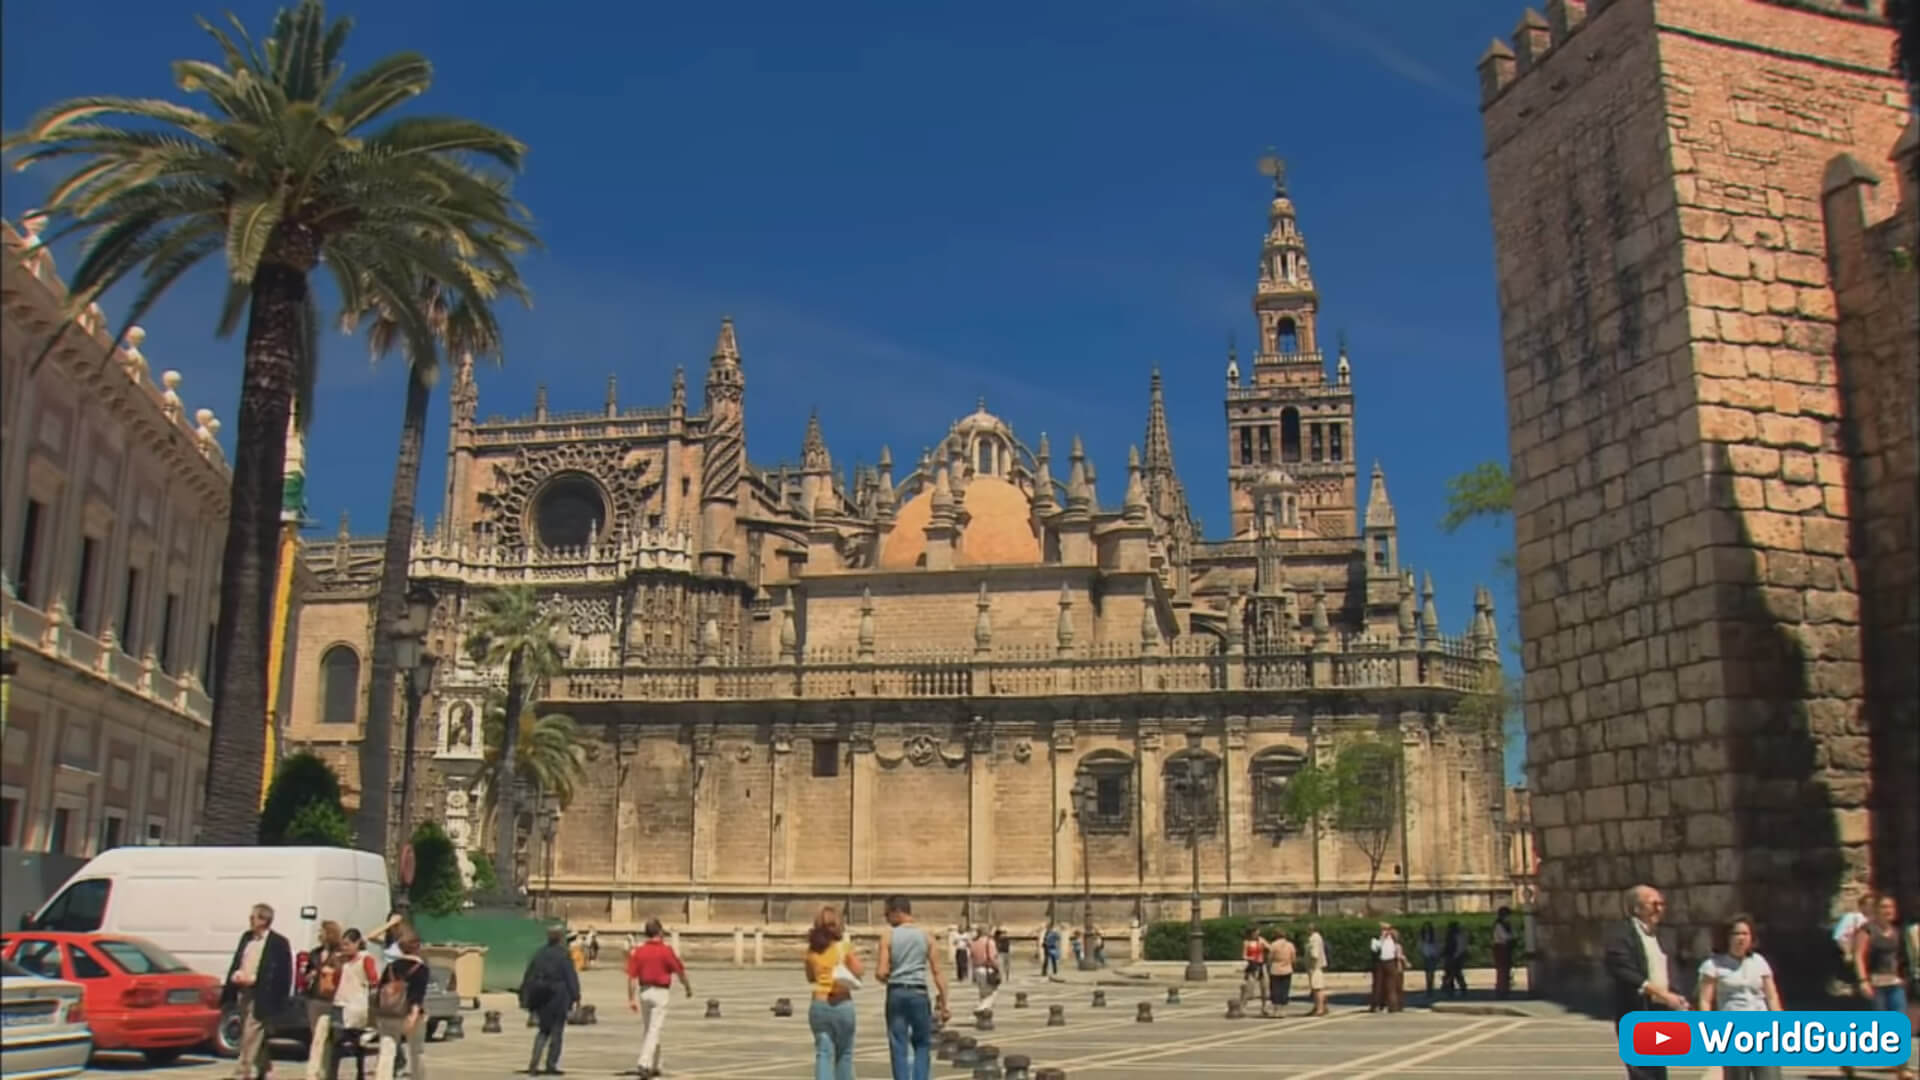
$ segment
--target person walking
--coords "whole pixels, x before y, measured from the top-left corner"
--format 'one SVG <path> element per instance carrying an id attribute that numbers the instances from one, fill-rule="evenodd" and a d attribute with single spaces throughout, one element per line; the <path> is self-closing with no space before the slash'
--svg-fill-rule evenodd
<path id="1" fill-rule="evenodd" d="M 1001 975 L 993 942 L 983 928 L 978 928 L 972 940 L 970 964 L 973 979 L 978 995 L 976 1011 L 990 1011 L 993 1007 L 1001 981 Z"/>
<path id="2" fill-rule="evenodd" d="M 1417 943 L 1425 975 L 1425 996 L 1430 1000 L 1436 995 L 1435 974 L 1440 962 L 1441 952 L 1440 944 L 1433 923 L 1429 921 L 1423 922 L 1418 932 Z"/>
<path id="3" fill-rule="evenodd" d="M 544 1052 L 546 1074 L 563 1075 L 559 1067 L 568 1015 L 581 997 L 579 978 L 566 949 L 564 929 L 553 927 L 547 931 L 546 944 L 534 954 L 524 972 L 520 987 L 520 1006 L 532 1013 L 538 1025 L 526 1072 L 529 1076 L 541 1073 L 541 1059 Z"/>
<path id="4" fill-rule="evenodd" d="M 673 981 L 676 977 L 689 999 L 694 995 L 682 960 L 664 939 L 664 927 L 658 918 L 652 918 L 645 925 L 645 940 L 631 951 L 627 960 L 628 1004 L 630 1011 L 640 1014 L 643 1034 L 637 1065 L 638 1080 L 649 1080 L 660 1075 L 659 1063 L 663 1031 Z"/>
<path id="5" fill-rule="evenodd" d="M 1698 1008 L 1703 1011 L 1783 1011 L 1784 1007 L 1772 970 L 1766 959 L 1754 950 L 1757 943 L 1752 917 L 1743 913 L 1732 917 L 1720 928 L 1712 954 L 1699 967 Z M 1723 1066 L 1721 1080 L 1783 1080 L 1782 1069 L 1776 1065 Z"/>
<path id="6" fill-rule="evenodd" d="M 1272 940 L 1266 946 L 1266 976 L 1270 995 L 1263 1001 L 1262 1015 L 1283 1016 L 1285 1007 L 1290 1003 L 1290 994 L 1297 956 L 1297 950 L 1283 928 L 1274 933 Z"/>
<path id="7" fill-rule="evenodd" d="M 1603 965 L 1609 979 L 1616 1033 L 1622 1016 L 1635 1011 L 1665 1009 L 1684 1011 L 1690 1008 L 1687 998 L 1671 990 L 1675 982 L 1673 966 L 1658 938 L 1658 929 L 1666 908 L 1662 895 L 1649 885 L 1636 885 L 1625 894 L 1627 915 L 1606 933 Z M 1667 1080 L 1668 1074 L 1665 1066 L 1626 1065 L 1628 1080 Z"/>
<path id="8" fill-rule="evenodd" d="M 394 934 L 393 943 L 401 955 L 390 961 L 380 976 L 373 1000 L 373 1022 L 379 1037 L 379 1056 L 376 1074 L 377 1080 L 393 1080 L 400 1064 L 401 1049 L 404 1045 L 409 1080 L 426 1080 L 425 1043 L 425 1000 L 429 987 L 430 976 L 427 964 L 419 958 L 420 938 L 409 926 Z"/>
<path id="9" fill-rule="evenodd" d="M 1384 1011 L 1397 1013 L 1403 1009 L 1403 975 L 1405 959 L 1403 947 L 1391 923 L 1381 922 L 1378 936 L 1369 944 L 1374 957 L 1373 983 L 1368 1012 Z"/>
<path id="10" fill-rule="evenodd" d="M 1042 940 L 1042 956 L 1041 973 L 1043 978 L 1059 975 L 1060 964 L 1061 936 L 1057 925 L 1049 924 L 1044 928 Z"/>
<path id="11" fill-rule="evenodd" d="M 362 1033 L 369 1023 L 371 989 L 377 984 L 380 967 L 365 947 L 364 938 L 359 930 L 350 928 L 342 934 L 334 959 L 336 977 L 332 994 L 325 1009 L 315 1018 L 307 1068 L 307 1080 L 326 1080 L 334 1076 L 335 1046 L 342 1031 Z"/>
<path id="12" fill-rule="evenodd" d="M 1497 910 L 1495 923 L 1492 932 L 1491 949 L 1495 972 L 1495 999 L 1506 999 L 1511 993 L 1514 934 L 1511 924 L 1511 907 L 1502 906 Z"/>
<path id="13" fill-rule="evenodd" d="M 1869 921 L 1855 933 L 1855 970 L 1858 993 L 1871 1003 L 1870 1007 L 1897 1014 L 1901 1019 L 1895 1023 L 1896 1028 L 1908 1026 L 1906 983 L 1911 966 L 1906 937 L 1899 924 L 1896 901 L 1892 895 L 1884 893 L 1875 898 Z M 1899 1080 L 1915 1080 L 1916 1070 L 1914 1060 L 1910 1057 L 1909 1062 L 1898 1071 Z"/>
<path id="14" fill-rule="evenodd" d="M 995 950 L 997 954 L 998 968 L 1003 980 L 1011 977 L 1011 970 L 1010 965 L 1012 946 L 1011 936 L 1003 925 L 995 928 L 993 935 Z"/>
<path id="15" fill-rule="evenodd" d="M 939 952 L 928 932 L 914 921 L 910 899 L 897 894 L 884 901 L 888 930 L 881 935 L 875 977 L 886 986 L 884 1013 L 893 1080 L 929 1080 L 932 1058 L 930 1049 L 935 1015 L 944 1023 L 949 1017 L 947 984 L 939 960 Z"/>
<path id="16" fill-rule="evenodd" d="M 1259 928 L 1249 925 L 1245 931 L 1242 944 L 1243 958 L 1243 982 L 1251 985 L 1250 993 L 1257 995 L 1263 1006 L 1264 1014 L 1266 998 L 1264 979 L 1266 967 L 1266 944 Z"/>
<path id="17" fill-rule="evenodd" d="M 1464 972 L 1470 949 L 1470 941 L 1466 931 L 1458 921 L 1450 921 L 1446 928 L 1442 950 L 1443 973 L 1442 992 L 1451 997 L 1457 994 L 1463 996 L 1467 993 L 1468 989 Z"/>
<path id="18" fill-rule="evenodd" d="M 955 958 L 957 979 L 966 980 L 969 976 L 969 945 L 964 928 L 953 926 L 948 930 L 948 946 Z"/>
<path id="19" fill-rule="evenodd" d="M 1309 1016 L 1326 1016 L 1328 1011 L 1326 980 L 1329 961 L 1324 939 L 1315 923 L 1309 923 L 1305 957 L 1308 977 L 1308 985 L 1313 1004 Z"/>
<path id="20" fill-rule="evenodd" d="M 854 1080 L 853 1061 L 856 1015 L 851 995 L 860 985 L 859 978 L 864 974 L 859 957 L 845 939 L 845 926 L 836 908 L 827 905 L 820 910 L 809 932 L 804 970 L 813 992 L 807 1022 L 814 1041 L 815 1080 Z"/>
<path id="21" fill-rule="evenodd" d="M 322 921 L 318 929 L 316 944 L 299 959 L 299 991 L 305 1005 L 310 1040 L 306 1080 L 324 1080 L 323 1064 L 326 1060 L 325 1045 L 329 1037 L 330 1025 L 326 1022 L 332 1009 L 340 969 L 338 964 L 343 935 L 342 927 L 335 920 Z"/>
<path id="22" fill-rule="evenodd" d="M 240 1080 L 263 1080 L 273 1073 L 268 1050 L 268 1025 L 287 1007 L 293 992 L 293 960 L 289 939 L 271 928 L 275 911 L 266 904 L 254 904 L 249 913 L 249 928 L 241 934 L 229 967 L 222 996 L 223 1006 L 231 1005 L 243 1021 L 235 1076 Z"/>

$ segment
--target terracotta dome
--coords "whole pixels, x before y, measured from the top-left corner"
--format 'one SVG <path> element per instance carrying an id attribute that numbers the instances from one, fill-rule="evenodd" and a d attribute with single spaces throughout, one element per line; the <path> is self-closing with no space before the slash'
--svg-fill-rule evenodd
<path id="1" fill-rule="evenodd" d="M 968 480 L 962 502 L 969 519 L 961 534 L 955 565 L 1029 564 L 1042 562 L 1041 545 L 1032 528 L 1030 504 L 1025 492 L 1013 484 L 997 477 L 977 475 Z M 879 566 L 885 569 L 906 569 L 921 565 L 926 543 L 924 530 L 931 518 L 932 490 L 929 486 L 900 507 L 880 555 Z"/>

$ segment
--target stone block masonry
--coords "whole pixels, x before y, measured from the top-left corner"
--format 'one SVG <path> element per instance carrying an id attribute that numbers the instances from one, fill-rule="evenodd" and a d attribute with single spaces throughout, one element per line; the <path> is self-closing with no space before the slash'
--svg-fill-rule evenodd
<path id="1" fill-rule="evenodd" d="M 1770 956 L 1790 982 L 1826 976 L 1821 929 L 1850 886 L 1871 879 L 1912 892 L 1913 831 L 1871 811 L 1889 800 L 1876 731 L 1911 719 L 1876 710 L 1863 650 L 1858 513 L 1867 484 L 1848 438 L 1853 425 L 1837 351 L 1843 318 L 1827 249 L 1822 180 L 1834 157 L 1847 152 L 1884 173 L 1906 120 L 1905 88 L 1887 68 L 1892 32 L 1874 13 L 1844 6 L 1725 0 L 1555 0 L 1545 18 L 1530 12 L 1480 63 L 1513 468 L 1530 779 L 1541 869 L 1537 929 L 1550 991 L 1574 998 L 1597 987 L 1599 940 L 1626 887 L 1643 880 L 1666 889 L 1680 957 L 1701 956 L 1715 922 L 1742 908 L 1758 914 Z"/>

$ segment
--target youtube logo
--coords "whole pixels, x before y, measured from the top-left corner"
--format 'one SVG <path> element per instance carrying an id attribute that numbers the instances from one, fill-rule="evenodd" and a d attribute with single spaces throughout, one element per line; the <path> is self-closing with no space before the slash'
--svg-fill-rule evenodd
<path id="1" fill-rule="evenodd" d="M 1632 1047 L 1635 1054 L 1644 1055 L 1684 1055 L 1690 1052 L 1691 1044 L 1691 1030 L 1688 1023 L 1680 1021 L 1640 1021 L 1635 1024 L 1632 1034 Z"/>

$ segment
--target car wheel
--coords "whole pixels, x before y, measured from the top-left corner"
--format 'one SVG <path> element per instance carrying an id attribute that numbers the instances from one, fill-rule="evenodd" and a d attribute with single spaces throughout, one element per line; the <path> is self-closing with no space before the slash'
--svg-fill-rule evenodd
<path id="1" fill-rule="evenodd" d="M 160 1049 L 149 1049 L 143 1052 L 146 1062 L 151 1066 L 159 1067 L 170 1065 L 179 1059 L 183 1051 L 178 1048 L 164 1048 Z"/>
<path id="2" fill-rule="evenodd" d="M 215 1036 L 212 1042 L 212 1049 L 217 1056 L 227 1058 L 238 1058 L 242 1032 L 242 1018 L 237 1009 L 227 1009 L 222 1012 Z"/>

